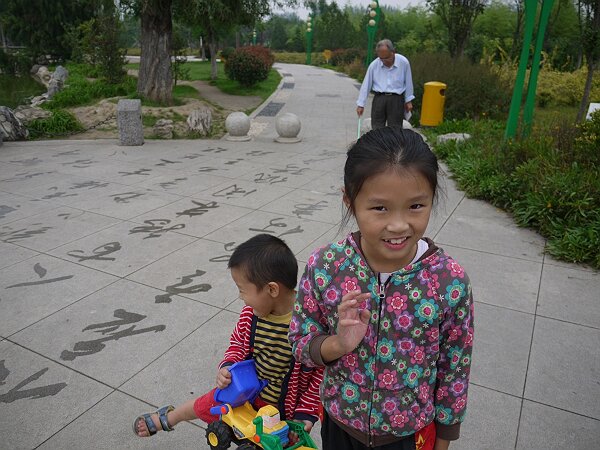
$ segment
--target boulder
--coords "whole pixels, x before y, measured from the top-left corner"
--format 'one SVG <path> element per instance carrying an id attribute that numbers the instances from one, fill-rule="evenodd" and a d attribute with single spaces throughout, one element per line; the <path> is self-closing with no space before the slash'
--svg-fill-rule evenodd
<path id="1" fill-rule="evenodd" d="M 11 109 L 5 106 L 0 106 L 0 131 L 3 135 L 4 140 L 11 141 L 24 140 L 28 138 L 29 134 L 27 129 L 15 115 Z"/>
<path id="2" fill-rule="evenodd" d="M 465 141 L 471 138 L 471 135 L 467 133 L 446 133 L 448 134 L 439 135 L 437 138 L 436 142 L 437 144 L 441 144 L 449 141 L 453 141 L 460 142 Z"/>
<path id="3" fill-rule="evenodd" d="M 42 84 L 47 88 L 49 87 L 49 84 L 52 77 L 51 73 L 46 66 L 38 66 L 38 68 L 36 72 L 32 75 L 35 80 Z"/>
<path id="4" fill-rule="evenodd" d="M 186 121 L 188 125 L 190 131 L 197 132 L 202 136 L 206 136 L 210 132 L 212 125 L 212 110 L 207 107 L 203 107 L 194 110 L 191 112 Z"/>
<path id="5" fill-rule="evenodd" d="M 63 89 L 65 83 L 68 76 L 68 71 L 64 67 L 59 65 L 56 69 L 52 75 L 48 85 L 48 90 L 47 92 L 49 100 L 58 92 Z"/>
<path id="6" fill-rule="evenodd" d="M 13 112 L 16 117 L 23 125 L 27 125 L 34 120 L 47 118 L 52 115 L 50 111 L 37 107 L 29 105 L 20 105 L 15 108 Z"/>
<path id="7" fill-rule="evenodd" d="M 173 121 L 169 119 L 159 119 L 153 127 L 153 134 L 157 137 L 165 139 L 173 139 L 173 130 L 174 128 Z"/>

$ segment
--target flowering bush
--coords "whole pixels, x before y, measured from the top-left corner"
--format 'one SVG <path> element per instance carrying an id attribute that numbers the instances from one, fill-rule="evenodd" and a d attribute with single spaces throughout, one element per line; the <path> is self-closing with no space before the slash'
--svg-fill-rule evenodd
<path id="1" fill-rule="evenodd" d="M 242 47 L 233 52 L 227 60 L 225 66 L 225 71 L 228 78 L 237 82 L 246 87 L 252 86 L 259 82 L 267 79 L 270 70 L 274 61 L 274 57 L 269 50 L 261 46 L 252 46 L 250 47 Z"/>

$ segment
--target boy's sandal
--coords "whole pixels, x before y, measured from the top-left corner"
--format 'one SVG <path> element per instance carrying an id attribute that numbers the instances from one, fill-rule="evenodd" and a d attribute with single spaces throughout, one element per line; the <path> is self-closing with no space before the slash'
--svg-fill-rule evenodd
<path id="1" fill-rule="evenodd" d="M 175 409 L 172 405 L 168 405 L 163 407 L 159 409 L 154 413 L 147 413 L 137 417 L 133 424 L 133 429 L 135 434 L 138 435 L 138 431 L 137 426 L 140 420 L 144 420 L 148 429 L 149 435 L 152 436 L 157 433 L 157 429 L 152 419 L 152 414 L 158 414 L 159 420 L 162 430 L 169 432 L 175 429 L 169 425 L 167 419 L 167 413 L 172 411 Z"/>

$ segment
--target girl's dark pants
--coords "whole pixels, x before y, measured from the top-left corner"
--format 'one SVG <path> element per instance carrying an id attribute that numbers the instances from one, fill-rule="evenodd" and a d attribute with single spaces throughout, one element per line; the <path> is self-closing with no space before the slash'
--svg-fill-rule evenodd
<path id="1" fill-rule="evenodd" d="M 333 421 L 329 418 L 327 413 L 323 410 L 323 419 L 321 429 L 321 433 L 323 450 L 411 450 L 415 450 L 416 447 L 414 435 L 388 445 L 376 447 L 368 447 L 352 437 L 345 432 Z"/>

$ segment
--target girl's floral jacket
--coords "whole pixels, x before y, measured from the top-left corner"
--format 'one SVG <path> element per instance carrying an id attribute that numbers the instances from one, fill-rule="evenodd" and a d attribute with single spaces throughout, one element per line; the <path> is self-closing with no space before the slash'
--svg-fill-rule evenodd
<path id="1" fill-rule="evenodd" d="M 320 395 L 327 413 L 352 435 L 368 445 L 379 444 L 412 434 L 435 420 L 438 437 L 451 440 L 458 438 L 460 424 L 465 416 L 473 337 L 473 303 L 469 279 L 460 265 L 430 241 L 430 248 L 419 261 L 394 273 L 386 287 L 378 285 L 378 275 L 369 268 L 351 233 L 345 239 L 318 250 L 310 256 L 300 283 L 289 335 L 296 360 L 310 366 L 324 366 L 319 349 L 324 339 L 335 332 L 338 320 L 337 307 L 345 293 L 356 289 L 372 293 L 369 305 L 362 305 L 371 311 L 370 323 L 364 338 L 354 351 L 327 365 Z"/>

